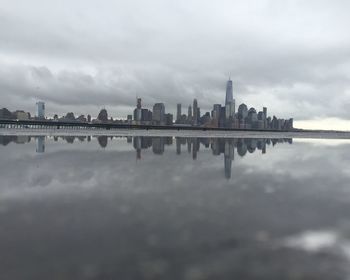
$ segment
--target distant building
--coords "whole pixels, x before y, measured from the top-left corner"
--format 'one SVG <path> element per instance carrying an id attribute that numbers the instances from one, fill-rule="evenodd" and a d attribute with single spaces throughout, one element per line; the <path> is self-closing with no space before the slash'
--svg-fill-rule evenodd
<path id="1" fill-rule="evenodd" d="M 187 119 L 189 123 L 192 122 L 192 108 L 190 104 L 188 107 L 188 114 Z"/>
<path id="2" fill-rule="evenodd" d="M 2 108 L 1 110 L 0 108 L 0 119 L 13 119 L 14 117 L 12 113 L 6 108 Z"/>
<path id="3" fill-rule="evenodd" d="M 86 122 L 87 120 L 85 116 L 84 115 L 80 115 L 76 120 L 80 122 Z"/>
<path id="4" fill-rule="evenodd" d="M 219 125 L 219 123 L 221 108 L 221 104 L 214 104 L 213 107 L 213 109 L 211 113 L 213 126 L 216 127 L 220 126 Z"/>
<path id="5" fill-rule="evenodd" d="M 143 108 L 142 110 L 141 108 L 141 122 L 143 123 L 147 123 L 152 121 L 152 111 L 151 111 L 147 109 Z"/>
<path id="6" fill-rule="evenodd" d="M 178 123 L 181 119 L 181 103 L 178 103 L 177 106 L 177 111 L 176 120 Z"/>
<path id="7" fill-rule="evenodd" d="M 45 119 L 45 103 L 41 101 L 40 101 L 36 103 L 37 109 L 37 113 L 36 117 L 40 119 Z"/>
<path id="8" fill-rule="evenodd" d="M 165 123 L 165 107 L 164 103 L 157 103 L 153 106 L 153 110 L 152 119 L 153 124 L 158 125 L 164 125 Z"/>
<path id="9" fill-rule="evenodd" d="M 165 125 L 173 125 L 173 115 L 169 113 L 165 114 Z"/>
<path id="10" fill-rule="evenodd" d="M 20 110 L 16 110 L 14 114 L 16 119 L 21 120 L 28 120 L 30 118 L 30 114 L 26 112 Z"/>
<path id="11" fill-rule="evenodd" d="M 103 109 L 99 112 L 98 117 L 97 119 L 102 122 L 107 122 L 108 120 L 108 114 L 106 109 Z"/>
<path id="12" fill-rule="evenodd" d="M 198 109 L 198 104 L 197 99 L 194 99 L 193 102 L 193 125 L 196 125 L 194 126 L 198 125 L 198 121 L 199 117 L 198 112 L 199 114 Z"/>
<path id="13" fill-rule="evenodd" d="M 142 117 L 142 102 L 141 98 L 137 98 L 137 102 L 136 107 L 134 111 L 134 119 L 138 125 L 139 124 L 140 124 Z"/>
<path id="14" fill-rule="evenodd" d="M 69 112 L 69 114 L 68 112 L 64 118 L 66 120 L 71 121 L 75 121 L 75 117 L 73 112 Z"/>
<path id="15" fill-rule="evenodd" d="M 234 115 L 235 113 L 235 102 L 233 98 L 233 85 L 232 80 L 229 79 L 227 82 L 226 89 L 225 108 L 226 119 L 228 119 Z"/>
<path id="16" fill-rule="evenodd" d="M 238 118 L 241 119 L 245 119 L 248 115 L 248 110 L 247 106 L 243 103 L 238 107 Z"/>

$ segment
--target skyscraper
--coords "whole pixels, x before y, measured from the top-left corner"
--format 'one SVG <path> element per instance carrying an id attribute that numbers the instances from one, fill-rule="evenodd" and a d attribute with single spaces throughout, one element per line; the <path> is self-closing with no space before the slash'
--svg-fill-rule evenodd
<path id="1" fill-rule="evenodd" d="M 180 121 L 181 117 L 181 103 L 178 103 L 177 106 L 177 110 L 176 121 Z"/>
<path id="2" fill-rule="evenodd" d="M 198 104 L 197 99 L 194 99 L 193 104 L 193 125 L 197 125 L 198 123 L 198 117 L 199 119 L 198 112 Z"/>
<path id="3" fill-rule="evenodd" d="M 165 123 L 165 105 L 162 103 L 157 103 L 153 106 L 153 110 L 152 119 L 153 123 L 157 125 L 164 125 Z"/>
<path id="4" fill-rule="evenodd" d="M 142 102 L 141 98 L 137 98 L 137 102 L 136 107 L 134 111 L 134 119 L 138 125 L 139 124 L 140 124 L 142 116 L 142 112 L 141 107 L 142 109 L 142 105 L 141 101 Z"/>
<path id="5" fill-rule="evenodd" d="M 40 101 L 36 103 L 37 109 L 37 117 L 41 119 L 44 119 L 45 117 L 45 103 L 41 101 Z"/>
<path id="6" fill-rule="evenodd" d="M 235 111 L 235 101 L 233 98 L 233 85 L 232 80 L 229 79 L 227 82 L 226 89 L 225 108 L 226 119 L 227 119 L 234 115 Z"/>
<path id="7" fill-rule="evenodd" d="M 191 105 L 189 105 L 188 110 L 188 117 L 187 118 L 188 122 L 191 122 L 192 120 L 192 109 Z"/>

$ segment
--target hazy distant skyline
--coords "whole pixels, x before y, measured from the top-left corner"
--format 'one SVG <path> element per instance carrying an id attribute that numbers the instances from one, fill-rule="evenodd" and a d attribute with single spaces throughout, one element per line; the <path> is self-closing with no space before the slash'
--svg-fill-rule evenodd
<path id="1" fill-rule="evenodd" d="M 233 81 L 233 93 L 237 105 L 243 102 L 260 110 L 264 106 L 268 107 L 268 113 L 283 118 L 295 117 L 295 126 L 318 128 L 323 122 L 330 129 L 350 129 L 350 36 L 348 31 L 350 2 L 344 0 L 276 1 L 261 0 L 249 1 L 200 1 L 196 0 L 164 1 L 159 0 L 141 1 L 106 1 L 78 0 L 73 1 L 15 0 L 0 0 L 0 89 L 1 107 L 7 106 L 10 110 L 23 109 L 34 113 L 36 100 L 46 101 L 48 114 L 64 114 L 69 111 L 81 114 L 97 115 L 99 110 L 104 106 L 113 117 L 124 117 L 132 112 L 138 96 L 142 98 L 144 106 L 150 108 L 156 102 L 165 102 L 167 112 L 175 113 L 177 102 L 187 107 L 196 97 L 202 112 L 211 110 L 214 103 L 224 103 L 226 82 L 230 74 Z"/>

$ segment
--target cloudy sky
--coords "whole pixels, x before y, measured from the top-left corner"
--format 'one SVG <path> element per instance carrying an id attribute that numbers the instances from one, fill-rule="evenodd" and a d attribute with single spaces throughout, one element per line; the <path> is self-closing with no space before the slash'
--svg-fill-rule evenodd
<path id="1" fill-rule="evenodd" d="M 323 124 L 325 128 L 350 129 L 350 51 L 349 18 L 350 2 L 345 0 L 293 0 L 234 0 L 201 1 L 197 0 L 103 0 L 51 0 L 0 0 L 0 107 L 7 107 L 11 110 L 23 109 L 34 113 L 36 100 L 46 101 L 48 115 L 73 111 L 77 114 L 91 113 L 95 117 L 103 106 L 114 117 L 125 117 L 134 107 L 136 96 L 142 97 L 144 107 L 150 107 L 156 102 L 165 102 L 167 112 L 175 112 L 176 103 L 181 102 L 185 108 L 196 97 L 203 112 L 210 110 L 213 103 L 224 103 L 226 79 L 230 75 L 234 83 L 234 96 L 238 104 L 243 102 L 258 109 L 267 105 L 269 114 L 285 118 L 294 117 L 298 127 L 318 127 Z"/>

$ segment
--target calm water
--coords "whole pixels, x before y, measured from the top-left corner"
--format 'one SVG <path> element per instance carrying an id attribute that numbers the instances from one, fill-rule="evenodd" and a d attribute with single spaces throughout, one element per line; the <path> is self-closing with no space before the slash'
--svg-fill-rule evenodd
<path id="1" fill-rule="evenodd" d="M 0 279 L 75 279 L 270 279 L 350 279 L 350 142 L 335 140 L 260 139 L 132 138 L 83 137 L 79 138 L 9 137 L 0 136 Z"/>

